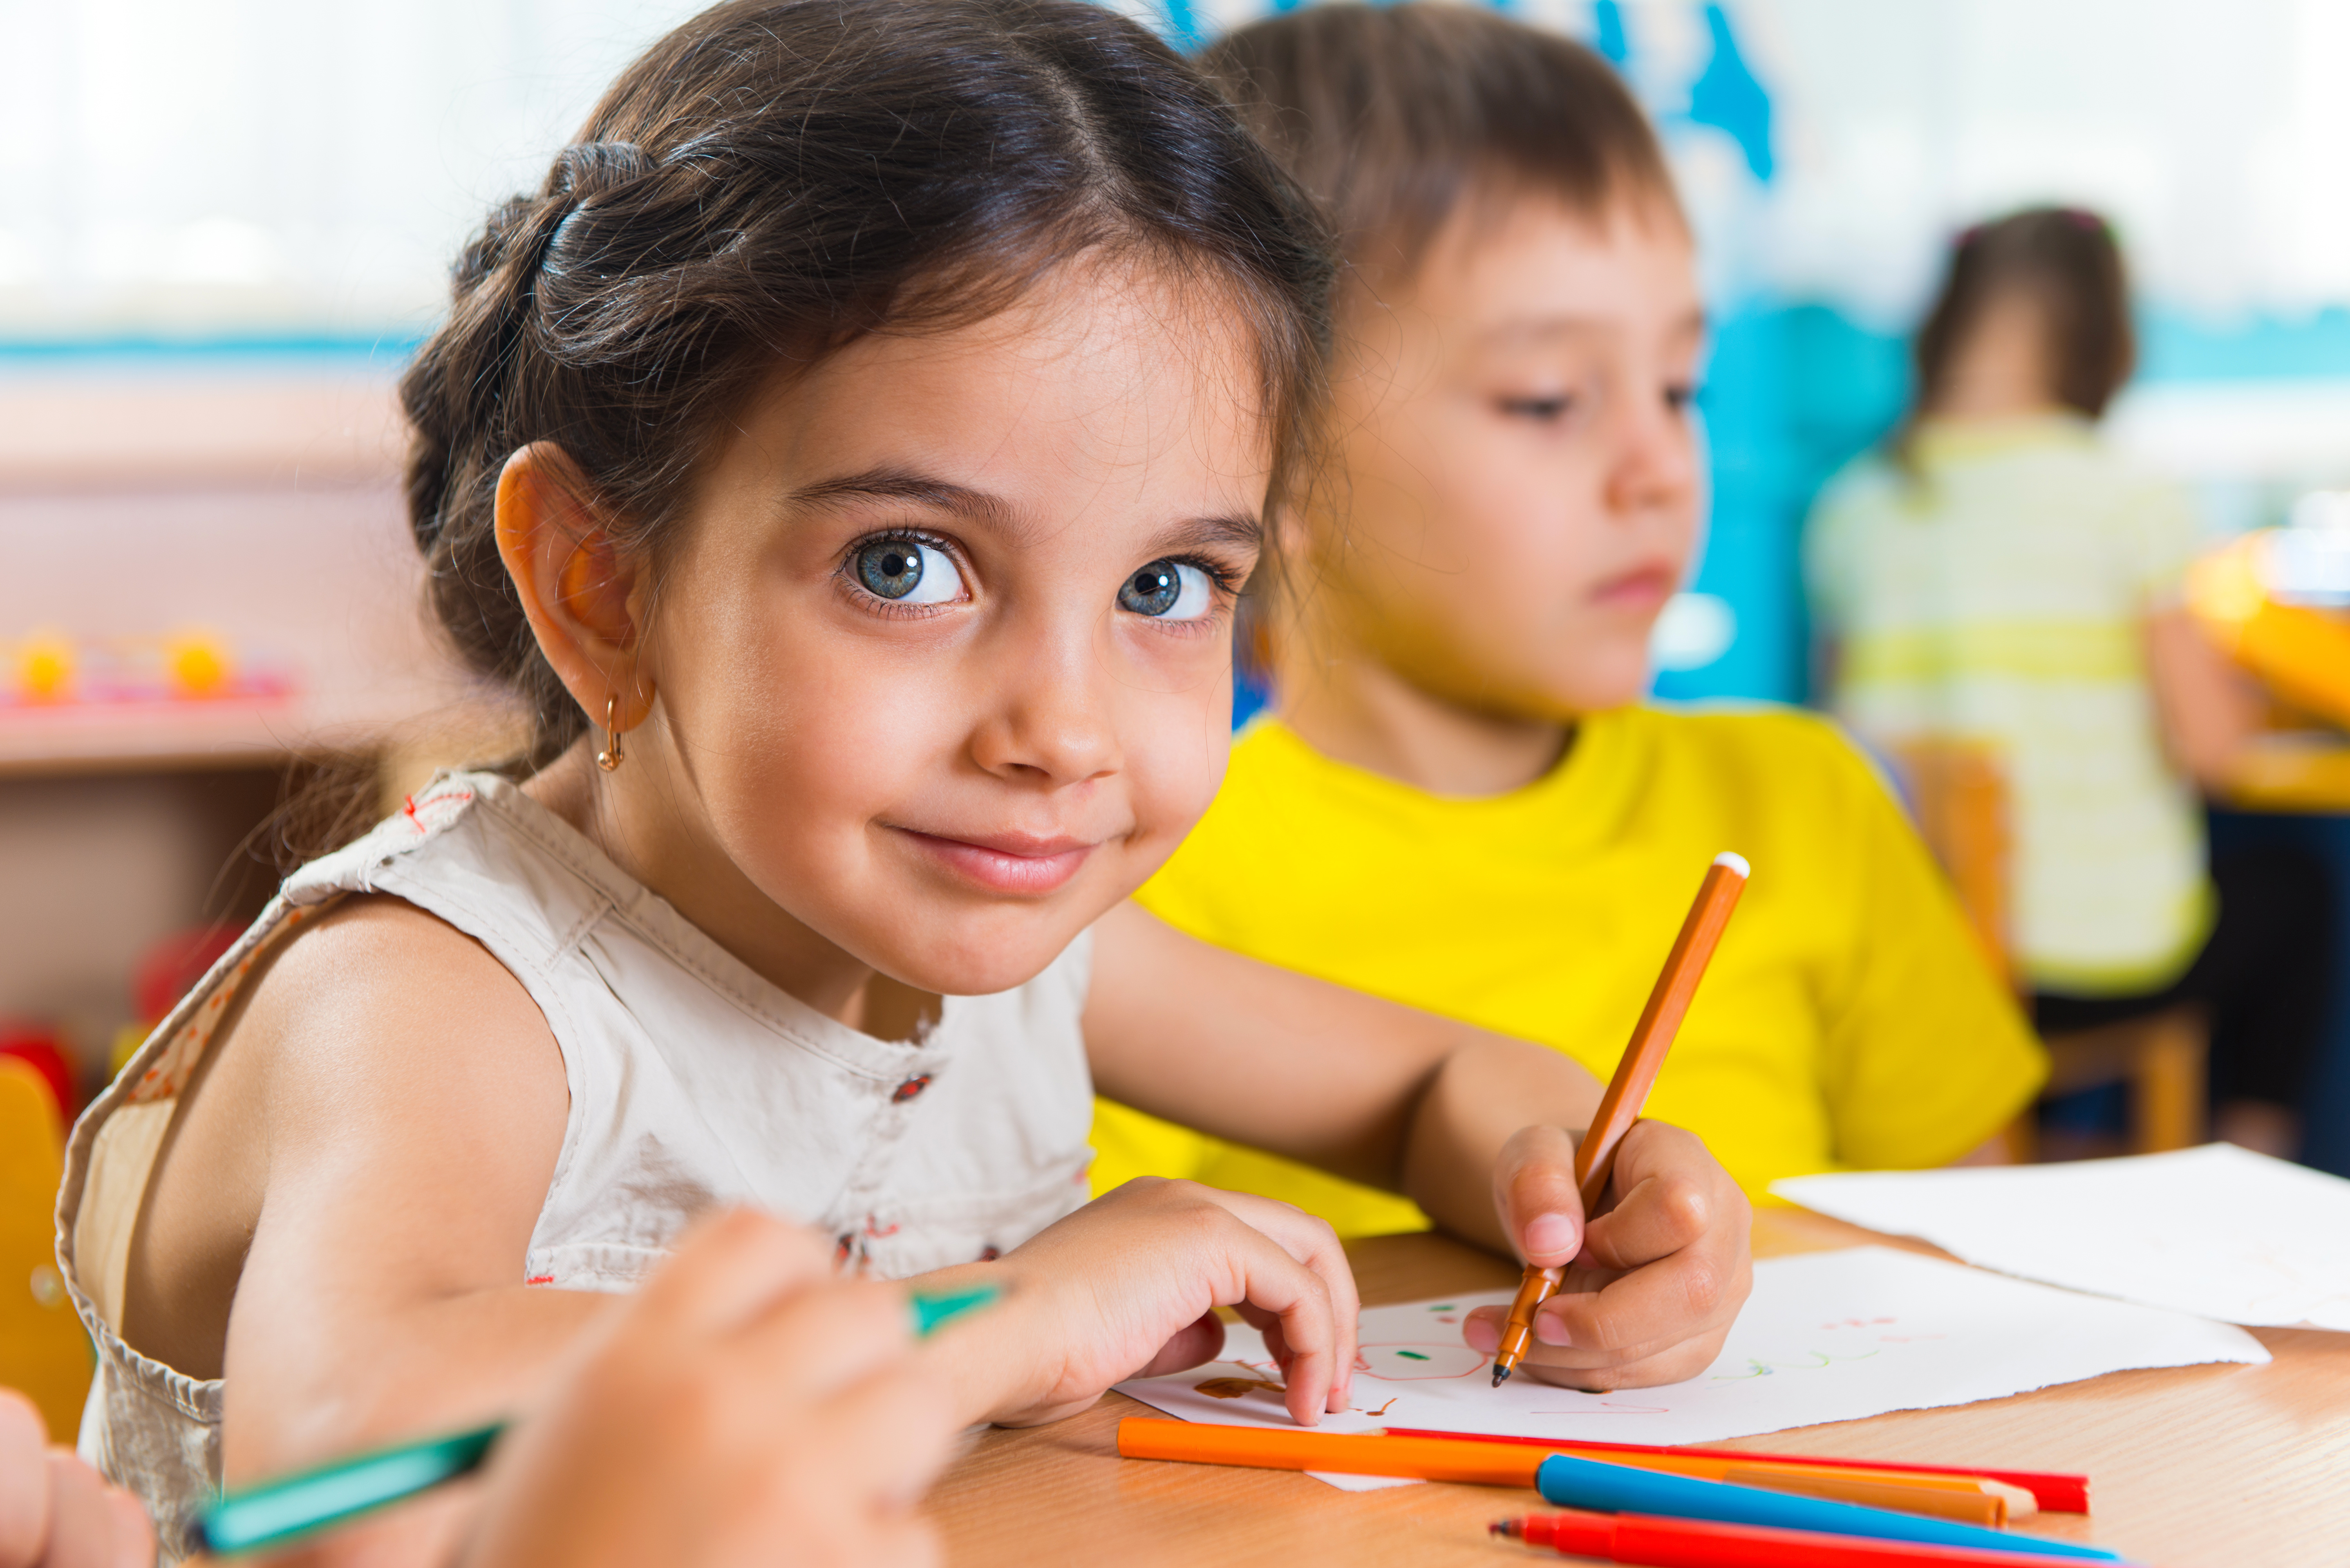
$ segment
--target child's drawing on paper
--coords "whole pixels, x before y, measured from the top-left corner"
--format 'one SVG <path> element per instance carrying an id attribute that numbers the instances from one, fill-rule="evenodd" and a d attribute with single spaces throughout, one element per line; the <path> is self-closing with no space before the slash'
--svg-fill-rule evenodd
<path id="1" fill-rule="evenodd" d="M 1517 1378 L 1497 1389 L 1480 1375 L 1488 1359 L 1460 1342 L 1458 1324 L 1471 1307 L 1510 1299 L 1507 1291 L 1367 1310 L 1363 1314 L 1353 1410 L 1326 1418 L 1326 1431 L 1363 1431 L 1387 1426 L 1603 1441 L 1693 1443 L 1912 1408 L 1969 1403 L 2134 1367 L 2266 1361 L 2267 1352 L 2240 1330 L 2180 1314 L 2051 1289 L 1905 1252 L 1873 1247 L 1759 1262 L 1752 1294 L 1721 1355 L 1704 1375 L 1681 1384 L 1626 1393 L 1591 1394 Z M 1121 1385 L 1133 1397 L 1182 1418 L 1233 1424 L 1286 1424 L 1278 1375 L 1252 1330 L 1232 1326 L 1224 1360 L 1187 1373 Z"/>

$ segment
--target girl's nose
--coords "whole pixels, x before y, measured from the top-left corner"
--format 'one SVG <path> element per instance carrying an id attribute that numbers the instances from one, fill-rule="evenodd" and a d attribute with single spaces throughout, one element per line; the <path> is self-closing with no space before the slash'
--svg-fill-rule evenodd
<path id="1" fill-rule="evenodd" d="M 1003 649 L 993 658 L 993 708 L 975 727 L 971 746 L 973 761 L 992 774 L 1061 787 L 1105 776 L 1118 771 L 1118 751 L 1110 683 L 1089 638 L 1072 628 L 1020 654 Z"/>

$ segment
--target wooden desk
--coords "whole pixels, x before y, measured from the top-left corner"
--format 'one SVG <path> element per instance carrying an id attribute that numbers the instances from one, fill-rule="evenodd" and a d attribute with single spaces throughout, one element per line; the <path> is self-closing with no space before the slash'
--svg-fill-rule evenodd
<path id="1" fill-rule="evenodd" d="M 2043 1514 L 2031 1527 L 2170 1568 L 2335 1568 L 2350 1560 L 2350 1334 L 2253 1330 L 2276 1357 L 2272 1365 L 2136 1371 L 1961 1407 L 1902 1413 L 1729 1442 L 1721 1447 L 2080 1471 L 2092 1477 L 2094 1517 Z M 1113 1393 L 1091 1412 L 1045 1428 L 988 1431 L 939 1485 L 931 1506 L 955 1566 L 1209 1564 L 1494 1565 L 1562 1559 L 1489 1540 L 1488 1521 L 1544 1506 L 1532 1491 L 1436 1484 L 1347 1494 L 1305 1475 L 1117 1459 L 1113 1434 L 1119 1417 L 1158 1413 Z M 1517 1272 L 1488 1255 L 1433 1235 L 1375 1238 L 1348 1247 L 1367 1303 L 1513 1284 Z M 1877 1241 L 1941 1255 L 1795 1210 L 1758 1214 L 1754 1251 L 1763 1257 Z"/>

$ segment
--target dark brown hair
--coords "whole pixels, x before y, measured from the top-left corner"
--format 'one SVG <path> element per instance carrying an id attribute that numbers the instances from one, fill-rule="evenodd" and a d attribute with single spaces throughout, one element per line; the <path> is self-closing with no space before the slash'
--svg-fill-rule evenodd
<path id="1" fill-rule="evenodd" d="M 1316 5 L 1260 20 L 1232 34 L 1203 53 L 1201 62 L 1224 84 L 1259 136 L 1329 213 L 1348 262 L 1377 275 L 1409 276 L 1464 197 L 1508 198 L 1530 192 L 1553 195 L 1576 213 L 1596 219 L 1626 199 L 1653 201 L 1679 216 L 1669 173 L 1652 128 L 1633 97 L 1603 57 L 1564 37 L 1467 5 L 1413 2 L 1380 7 L 1351 3 Z"/>
<path id="2" fill-rule="evenodd" d="M 406 481 L 413 532 L 428 563 L 432 605 L 471 668 L 520 693 L 536 729 L 525 766 L 544 766 L 588 725 L 538 649 L 496 548 L 494 486 L 507 456 L 535 441 L 559 444 L 619 544 L 660 554 L 702 452 L 751 388 L 783 366 L 810 364 L 868 332 L 937 330 L 993 314 L 1055 264 L 1087 251 L 1133 250 L 1209 290 L 1215 306 L 1253 334 L 1280 488 L 1295 478 L 1320 397 L 1333 262 L 1316 215 L 1199 73 L 1135 23 L 1080 0 L 743 0 L 706 12 L 666 36 L 619 78 L 536 193 L 505 202 L 458 259 L 451 316 L 423 348 L 400 389 L 414 436 Z"/>
<path id="3" fill-rule="evenodd" d="M 2022 294 L 2035 301 L 2042 314 L 2052 392 L 2057 401 L 2092 419 L 2098 418 L 2134 370 L 2136 348 L 2123 257 L 2106 221 L 2093 213 L 2073 208 L 2040 208 L 2022 211 L 1966 231 L 1955 244 L 1940 293 L 1917 336 L 1913 348 L 1918 410 L 1929 411 L 1945 393 L 1957 353 L 1992 304 Z"/>

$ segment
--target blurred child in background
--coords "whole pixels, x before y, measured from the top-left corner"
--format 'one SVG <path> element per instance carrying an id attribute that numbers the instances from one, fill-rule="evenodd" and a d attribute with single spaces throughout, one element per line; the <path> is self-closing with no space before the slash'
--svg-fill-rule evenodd
<path id="1" fill-rule="evenodd" d="M 2104 220 L 2076 209 L 2025 210 L 1965 234 L 1916 344 L 1917 406 L 1888 453 L 1864 459 L 1827 489 L 1808 530 L 1807 571 L 1836 712 L 1887 749 L 1937 737 L 1986 742 L 2000 761 L 2010 804 L 2012 960 L 2041 1029 L 2050 1034 L 2119 1022 L 2194 1001 L 2210 1011 L 2212 1089 L 2220 1137 L 2287 1155 L 2297 1146 L 2300 1085 L 2322 1023 L 2329 898 L 2319 869 L 2286 849 L 2249 849 L 2208 867 L 2199 790 L 2221 791 L 2261 717 L 2259 695 L 2205 639 L 2179 601 L 2182 573 L 2201 543 L 2189 498 L 2105 445 L 2095 423 L 2133 369 L 2135 348 L 2122 256 Z"/>
<path id="2" fill-rule="evenodd" d="M 1644 706 L 1649 628 L 1690 567 L 1701 493 L 1692 408 L 1705 330 L 1689 233 L 1652 129 L 1606 63 L 1575 44 L 1478 8 L 1315 6 L 1243 27 L 1204 57 L 1291 171 L 1328 206 L 1351 266 L 1340 306 L 1336 473 L 1290 519 L 1301 587 L 1267 628 L 1274 711 L 1237 740 L 1224 788 L 1201 826 L 1139 898 L 1167 921 L 1238 951 L 1555 1046 L 1603 1077 L 1614 1067 L 1708 860 L 1725 848 L 1749 857 L 1754 876 L 1649 1103 L 1651 1116 L 1697 1131 L 1751 1194 L 1780 1177 L 1844 1167 L 1933 1167 L 1976 1154 L 2033 1098 L 2044 1064 L 2016 1008 L 1977 954 L 1940 877 L 1871 767 L 1823 721 L 1788 710 L 1679 711 Z M 1097 1113 L 1097 1189 L 1139 1171 L 1181 1174 L 1287 1198 L 1354 1234 L 1424 1226 L 1411 1204 L 1104 1105 Z"/>

